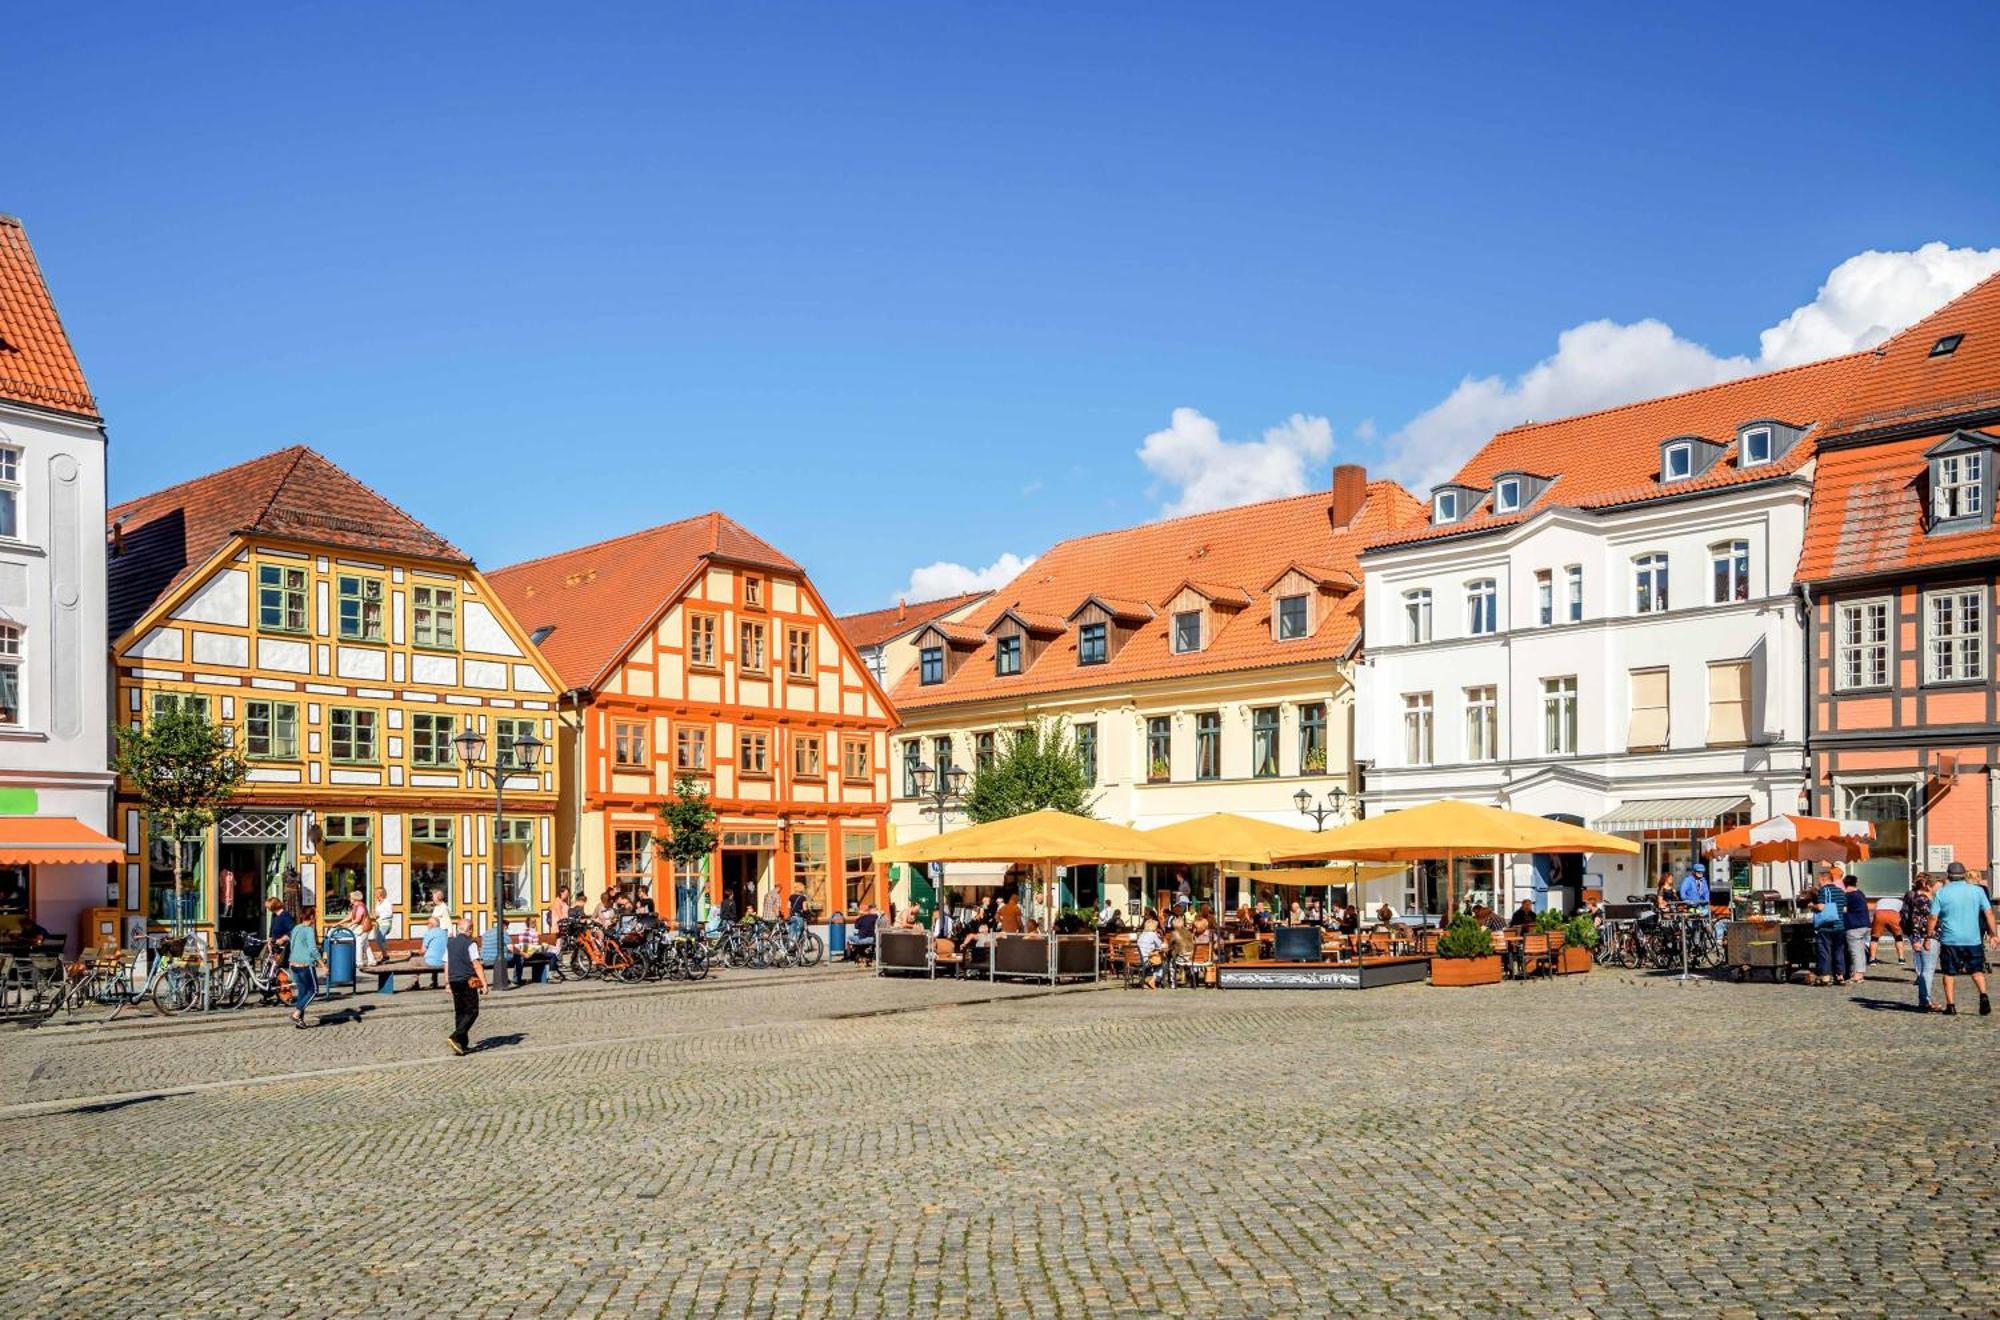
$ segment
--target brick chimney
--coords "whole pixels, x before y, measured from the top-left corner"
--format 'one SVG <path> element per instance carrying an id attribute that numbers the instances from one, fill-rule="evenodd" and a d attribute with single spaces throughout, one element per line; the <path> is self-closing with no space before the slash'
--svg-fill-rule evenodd
<path id="1" fill-rule="evenodd" d="M 1339 464 L 1333 469 L 1329 521 L 1336 528 L 1343 528 L 1349 525 L 1366 500 L 1368 483 L 1366 467 L 1356 464 Z"/>

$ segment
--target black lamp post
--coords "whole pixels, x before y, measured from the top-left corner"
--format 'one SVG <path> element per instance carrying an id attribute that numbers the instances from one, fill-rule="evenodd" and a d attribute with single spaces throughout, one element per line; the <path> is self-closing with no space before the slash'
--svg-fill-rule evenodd
<path id="1" fill-rule="evenodd" d="M 1309 790 L 1302 788 L 1295 793 L 1293 799 L 1299 811 L 1315 821 L 1315 832 L 1322 832 L 1325 820 L 1342 816 L 1345 812 L 1345 802 L 1349 796 L 1343 788 L 1335 787 L 1327 795 L 1327 806 L 1316 805 Z"/>
<path id="2" fill-rule="evenodd" d="M 932 814 L 937 818 L 939 836 L 944 833 L 945 817 L 953 809 L 963 804 L 963 790 L 967 771 L 957 766 L 948 767 L 942 775 L 930 766 L 919 762 L 910 772 L 924 814 Z M 942 904 L 943 888 L 941 881 L 935 888 L 933 917 Z"/>
<path id="3" fill-rule="evenodd" d="M 497 746 L 492 764 L 486 762 L 486 739 L 469 723 L 453 740 L 459 763 L 469 775 L 485 779 L 494 788 L 493 845 L 491 871 L 496 942 L 493 978 L 495 991 L 506 989 L 508 982 L 505 960 L 507 948 L 505 906 L 501 864 L 504 841 L 504 788 L 509 776 L 519 771 L 531 771 L 538 763 L 545 743 L 535 735 L 531 726 L 508 743 Z"/>

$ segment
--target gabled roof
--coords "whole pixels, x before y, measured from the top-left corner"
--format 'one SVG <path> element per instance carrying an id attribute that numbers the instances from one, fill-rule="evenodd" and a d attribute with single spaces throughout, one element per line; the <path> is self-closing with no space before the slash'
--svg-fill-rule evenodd
<path id="1" fill-rule="evenodd" d="M 470 560 L 452 544 L 309 447 L 295 445 L 115 506 L 106 513 L 116 551 L 108 557 L 110 632 L 118 638 L 158 601 L 240 534 L 260 535 L 341 549 L 469 564 Z"/>
<path id="2" fill-rule="evenodd" d="M 837 625 L 857 649 L 876 647 L 913 633 L 927 623 L 982 600 L 989 592 L 977 591 L 921 602 L 901 603 L 893 607 L 843 616 L 836 619 Z"/>
<path id="3" fill-rule="evenodd" d="M 21 220 L 0 214 L 0 398 L 98 419 L 97 407 L 56 310 Z"/>
<path id="4" fill-rule="evenodd" d="M 1067 630 L 1067 621 L 1060 615 L 1022 609 L 1017 607 L 1009 607 L 1002 610 L 989 621 L 983 631 L 989 634 L 993 632 L 1003 620 L 1012 619 L 1027 633 L 1044 636 L 1055 636 Z"/>
<path id="5" fill-rule="evenodd" d="M 1780 478 L 1802 468 L 1815 455 L 1812 427 L 1833 414 L 1865 370 L 1872 356 L 1865 351 L 1568 418 L 1517 427 L 1494 436 L 1448 483 L 1486 490 L 1499 473 L 1548 471 L 1558 479 L 1545 495 L 1520 511 L 1496 516 L 1485 501 L 1477 511 L 1445 525 L 1421 524 L 1373 543 L 1377 546 L 1397 545 L 1486 531 L 1519 523 L 1557 508 L 1600 509 Z M 1807 429 L 1806 437 L 1775 462 L 1738 467 L 1735 436 L 1740 423 L 1771 417 L 1792 418 Z M 1667 484 L 1658 481 L 1662 441 L 1689 435 L 1710 438 L 1727 448 L 1720 458 L 1700 476 Z"/>
<path id="6" fill-rule="evenodd" d="M 1358 576 L 1354 572 L 1322 565 L 1308 564 L 1293 560 L 1282 566 L 1261 589 L 1268 592 L 1289 574 L 1296 571 L 1323 589 L 1339 592 L 1355 590 L 1361 585 Z"/>
<path id="7" fill-rule="evenodd" d="M 1247 606 L 1250 600 L 1250 593 L 1244 588 L 1215 582 L 1188 578 L 1168 593 L 1166 599 L 1170 601 L 1184 590 L 1192 590 L 1213 603 L 1235 608 Z"/>
<path id="8" fill-rule="evenodd" d="M 1121 622 L 1142 623 L 1154 617 L 1157 611 L 1150 603 L 1091 591 L 1065 616 L 1065 622 L 1071 622 L 1086 609 L 1095 605 L 1113 618 Z"/>
<path id="9" fill-rule="evenodd" d="M 594 688 L 710 559 L 800 574 L 804 571 L 781 552 L 720 512 L 711 512 L 493 571 L 486 577 L 522 627 L 530 633 L 551 628 L 538 647 L 566 688 Z"/>
<path id="10" fill-rule="evenodd" d="M 1822 430 L 1824 437 L 1903 429 L 1934 418 L 1944 430 L 1947 418 L 1960 418 L 2000 408 L 2000 274 L 1990 277 L 1867 353 L 1868 367 Z M 1932 356 L 1940 340 L 1950 335 L 1962 336 L 1953 352 Z"/>
<path id="11" fill-rule="evenodd" d="M 990 638 L 942 684 L 922 685 L 918 670 L 904 676 L 892 697 L 903 711 L 934 706 L 1293 664 L 1327 664 L 1345 654 L 1360 634 L 1360 592 L 1328 601 L 1313 637 L 1280 643 L 1272 638 L 1269 595 L 1249 591 L 1248 606 L 1217 627 L 1205 650 L 1178 655 L 1171 650 L 1167 620 L 1153 616 L 1145 601 L 1165 601 L 1187 579 L 1228 583 L 1264 582 L 1298 558 L 1352 572 L 1360 547 L 1421 516 L 1418 502 L 1394 481 L 1368 482 L 1366 500 L 1345 528 L 1332 526 L 1332 492 L 1323 491 L 1080 537 L 1055 545 L 971 615 L 966 624 L 983 629 L 1007 609 L 1065 616 L 1072 625 L 1019 675 L 995 675 Z M 1137 629 L 1104 665 L 1078 666 L 1074 613 L 1079 603 L 1091 597 L 1142 611 Z"/>
<path id="12" fill-rule="evenodd" d="M 976 648 L 985 642 L 987 635 L 984 629 L 963 623 L 936 619 L 918 631 L 918 639 L 929 633 L 936 633 L 953 645 L 966 648 Z"/>
<path id="13" fill-rule="evenodd" d="M 2000 558 L 2000 527 L 1983 527 L 1933 533 L 1927 530 L 1925 513 L 1927 452 L 1958 433 L 1949 432 L 1853 446 L 1833 447 L 1823 452 L 1815 475 L 1813 504 L 1796 576 L 1802 582 L 1822 582 Z M 1976 432 L 1971 435 L 2000 443 L 2000 438 Z"/>

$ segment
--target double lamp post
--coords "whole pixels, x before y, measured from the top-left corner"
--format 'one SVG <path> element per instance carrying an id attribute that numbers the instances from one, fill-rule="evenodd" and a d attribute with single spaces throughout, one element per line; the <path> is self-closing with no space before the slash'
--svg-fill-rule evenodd
<path id="1" fill-rule="evenodd" d="M 508 741 L 498 742 L 492 763 L 488 764 L 486 738 L 469 724 L 452 740 L 459 762 L 468 775 L 483 779 L 494 787 L 494 801 L 491 873 L 495 939 L 493 966 L 494 990 L 504 990 L 509 983 L 505 965 L 507 948 L 506 897 L 501 865 L 504 845 L 504 795 L 507 778 L 517 773 L 534 773 L 546 744 L 533 733 L 532 725 Z"/>

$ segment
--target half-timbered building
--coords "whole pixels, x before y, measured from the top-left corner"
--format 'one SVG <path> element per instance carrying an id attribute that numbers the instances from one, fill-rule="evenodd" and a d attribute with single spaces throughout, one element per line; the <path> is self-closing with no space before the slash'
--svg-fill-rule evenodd
<path id="1" fill-rule="evenodd" d="M 692 919 L 700 893 L 747 914 L 802 887 L 815 914 L 849 911 L 883 898 L 873 857 L 884 832 L 887 799 L 886 738 L 894 719 L 888 700 L 800 565 L 731 519 L 710 513 L 495 571 L 494 586 L 532 635 L 564 687 L 562 854 L 574 887 L 595 896 L 608 885 L 652 894 L 661 911 Z M 683 777 L 694 779 L 718 812 L 718 845 L 711 857 L 673 873 L 654 843 L 664 830 L 658 813 Z"/>

